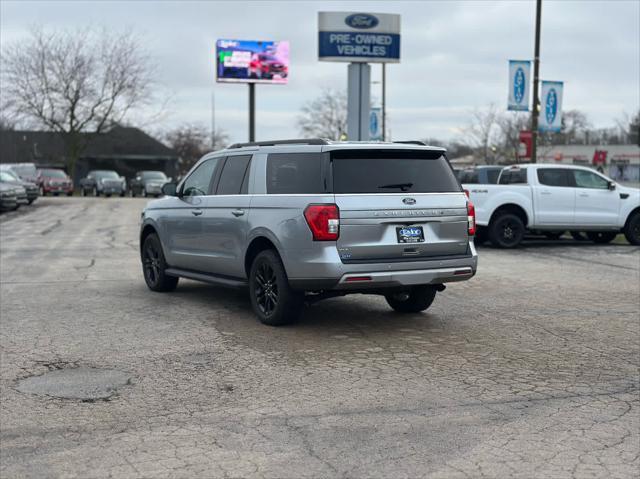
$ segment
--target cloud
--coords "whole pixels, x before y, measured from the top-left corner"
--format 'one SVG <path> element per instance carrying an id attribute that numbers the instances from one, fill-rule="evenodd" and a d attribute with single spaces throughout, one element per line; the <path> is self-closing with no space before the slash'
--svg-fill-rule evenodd
<path id="1" fill-rule="evenodd" d="M 213 84 L 213 49 L 217 38 L 277 39 L 291 41 L 291 78 L 288 86 L 257 86 L 257 136 L 262 139 L 298 136 L 295 119 L 301 106 L 326 87 L 346 88 L 346 65 L 317 61 L 317 11 L 362 11 L 400 13 L 402 17 L 402 62 L 387 67 L 389 124 L 395 138 L 456 137 L 456 129 L 466 124 L 466 111 L 492 103 L 502 106 L 506 103 L 507 60 L 532 58 L 535 3 L 515 1 L 485 2 L 419 1 L 397 2 L 306 2 L 302 1 L 266 2 L 159 2 L 127 1 L 84 2 L 51 0 L 42 2 L 0 2 L 0 41 L 4 44 L 21 38 L 33 23 L 52 28 L 73 28 L 87 24 L 117 29 L 131 27 L 143 37 L 145 46 L 158 65 L 158 81 L 174 94 L 167 126 L 185 121 L 211 124 L 211 91 L 215 91 L 217 124 L 226 129 L 234 142 L 247 139 L 247 86 Z M 568 2 L 543 2 L 541 79 L 565 80 L 564 108 L 584 110 L 595 126 L 607 126 L 625 110 L 631 114 L 640 104 L 640 3 L 625 1 L 576 1 Z M 380 66 L 373 65 L 374 80 L 380 80 Z M 371 87 L 379 99 L 379 84 Z"/>

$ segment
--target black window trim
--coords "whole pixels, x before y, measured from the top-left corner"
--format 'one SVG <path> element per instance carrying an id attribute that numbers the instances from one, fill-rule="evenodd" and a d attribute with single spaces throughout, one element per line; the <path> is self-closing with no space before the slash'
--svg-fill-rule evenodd
<path id="1" fill-rule="evenodd" d="M 242 181 L 240 187 L 240 192 L 236 194 L 226 194 L 221 196 L 244 196 L 249 193 L 243 193 L 243 189 L 246 180 L 248 182 L 248 175 L 250 168 L 254 155 L 251 153 L 245 153 L 247 152 L 241 154 L 225 156 L 222 161 L 215 174 L 211 185 L 210 186 L 210 194 L 217 196 L 219 187 L 220 187 L 219 182 L 221 178 L 224 168 L 229 159 L 236 157 L 249 157 L 249 161 L 248 161 L 244 172 Z"/>
<path id="2" fill-rule="evenodd" d="M 571 173 L 570 176 L 572 181 L 575 188 L 585 189 L 598 190 L 608 190 L 608 187 L 610 180 L 595 171 L 589 171 L 581 169 L 575 168 L 570 168 Z M 575 172 L 582 172 L 594 175 L 605 181 L 607 188 L 601 188 L 582 186 L 578 186 L 575 177 Z"/>
<path id="3" fill-rule="evenodd" d="M 562 188 L 571 188 L 575 187 L 575 183 L 571 168 L 563 168 L 565 167 L 557 168 L 546 168 L 542 167 L 537 169 L 536 173 L 537 179 L 539 184 L 547 187 Z M 551 170 L 563 171 L 565 175 L 565 179 L 567 183 L 565 186 L 551 185 L 543 183 L 540 178 L 540 172 L 544 170 L 548 171 Z"/>
<path id="4" fill-rule="evenodd" d="M 332 162 L 330 158 L 330 152 L 314 151 L 294 151 L 290 152 L 278 152 L 268 153 L 265 157 L 264 163 L 265 169 L 265 195 L 296 196 L 307 196 L 314 195 L 333 194 L 333 179 Z M 323 185 L 324 191 L 320 193 L 269 193 L 269 185 L 268 176 L 269 160 L 272 155 L 299 155 L 301 154 L 307 155 L 310 154 L 319 155 L 321 160 L 321 165 L 320 169 L 322 177 L 321 179 Z"/>
<path id="5" fill-rule="evenodd" d="M 199 168 L 203 166 L 206 162 L 214 160 L 218 160 L 218 164 L 216 166 L 212 175 L 206 195 L 196 195 L 199 196 L 208 196 L 212 195 L 212 189 L 219 176 L 219 173 L 221 169 L 220 167 L 226 160 L 226 156 L 213 156 L 209 157 L 206 157 L 199 161 L 196 166 L 192 169 L 186 177 L 182 179 L 179 185 L 178 192 L 178 197 L 183 198 L 184 186 L 187 181 Z"/>

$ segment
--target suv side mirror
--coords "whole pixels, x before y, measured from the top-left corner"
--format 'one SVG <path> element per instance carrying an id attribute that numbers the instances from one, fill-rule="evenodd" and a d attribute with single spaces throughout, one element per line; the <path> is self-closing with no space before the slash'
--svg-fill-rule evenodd
<path id="1" fill-rule="evenodd" d="M 608 181 L 608 189 L 612 191 L 616 189 L 616 185 L 614 181 Z"/>
<path id="2" fill-rule="evenodd" d="M 177 185 L 174 183 L 165 183 L 162 187 L 162 193 L 167 196 L 177 196 Z"/>

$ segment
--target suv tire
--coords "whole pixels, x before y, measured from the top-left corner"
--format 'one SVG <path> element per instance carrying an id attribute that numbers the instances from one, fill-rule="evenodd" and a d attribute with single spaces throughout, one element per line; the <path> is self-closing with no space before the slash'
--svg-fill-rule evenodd
<path id="1" fill-rule="evenodd" d="M 640 245 L 640 212 L 636 212 L 630 217 L 625 226 L 624 230 L 624 234 L 628 242 L 633 245 Z"/>
<path id="2" fill-rule="evenodd" d="M 249 291 L 251 303 L 254 311 L 262 323 L 272 326 L 279 326 L 293 323 L 298 319 L 303 305 L 303 294 L 293 291 L 290 287 L 287 275 L 281 260 L 274 250 L 266 250 L 259 253 L 252 263 L 249 276 Z"/>
<path id="3" fill-rule="evenodd" d="M 142 250 L 142 263 L 144 279 L 149 289 L 159 292 L 164 292 L 173 291 L 177 286 L 179 279 L 178 277 L 166 275 L 165 272 L 167 266 L 160 241 L 156 234 L 150 234 L 145 239 Z"/>
<path id="4" fill-rule="evenodd" d="M 606 244 L 610 242 L 617 236 L 618 232 L 587 232 L 587 237 L 592 241 L 598 244 Z"/>
<path id="5" fill-rule="evenodd" d="M 417 313 L 428 309 L 433 302 L 436 295 L 436 289 L 430 286 L 422 285 L 424 286 L 414 286 L 408 292 L 390 294 L 384 295 L 387 302 L 395 311 L 403 313 Z"/>
<path id="6" fill-rule="evenodd" d="M 489 226 L 489 238 L 491 242 L 495 247 L 508 249 L 517 247 L 524 237 L 525 227 L 523 222 L 517 215 L 510 213 L 502 213 L 492 220 Z"/>
<path id="7" fill-rule="evenodd" d="M 476 233 L 474 237 L 474 243 L 477 245 L 481 245 L 485 243 L 488 239 L 488 234 L 487 227 L 481 226 L 477 226 L 476 231 Z"/>

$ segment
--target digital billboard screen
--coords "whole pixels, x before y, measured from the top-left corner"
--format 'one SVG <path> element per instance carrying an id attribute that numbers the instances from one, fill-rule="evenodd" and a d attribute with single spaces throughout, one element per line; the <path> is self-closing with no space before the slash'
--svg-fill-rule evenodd
<path id="1" fill-rule="evenodd" d="M 230 40 L 222 39 L 217 41 L 216 48 L 216 74 L 218 82 L 264 83 L 283 84 L 287 83 L 289 71 L 289 41 L 264 41 Z"/>

